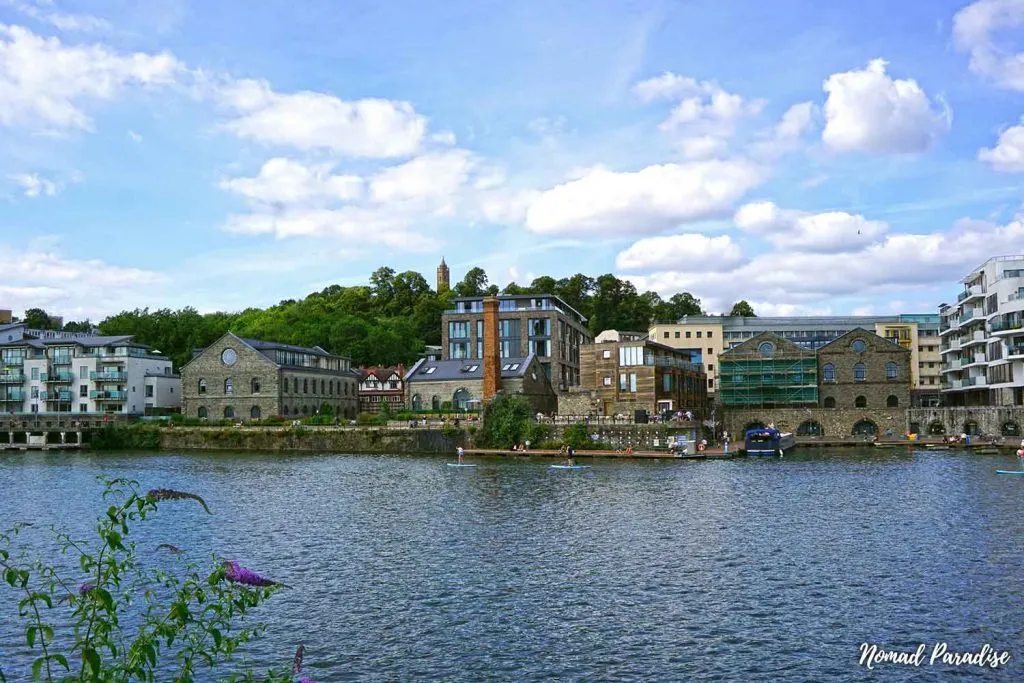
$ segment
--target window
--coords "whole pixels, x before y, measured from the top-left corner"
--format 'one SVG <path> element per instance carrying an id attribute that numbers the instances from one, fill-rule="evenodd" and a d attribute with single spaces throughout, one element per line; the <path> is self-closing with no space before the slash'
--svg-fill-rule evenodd
<path id="1" fill-rule="evenodd" d="M 889 361 L 886 365 L 886 378 L 890 380 L 897 379 L 898 377 L 898 366 L 896 362 Z"/>
<path id="2" fill-rule="evenodd" d="M 702 336 L 702 331 L 697 331 L 696 333 L 696 337 L 699 338 L 703 337 Z"/>
<path id="3" fill-rule="evenodd" d="M 224 395 L 233 395 L 233 382 L 232 378 L 227 378 L 224 382 Z"/>
<path id="4" fill-rule="evenodd" d="M 309 394 L 308 385 L 308 378 L 307 378 L 303 380 L 303 393 Z"/>
<path id="5" fill-rule="evenodd" d="M 852 342 L 851 348 L 858 353 L 863 353 L 866 349 L 866 343 L 861 339 L 857 339 Z"/>
<path id="6" fill-rule="evenodd" d="M 250 411 L 250 417 L 253 419 L 261 419 L 261 410 L 259 406 L 253 406 Z"/>
<path id="7" fill-rule="evenodd" d="M 201 419 L 206 419 L 208 415 L 207 407 L 202 406 L 198 408 L 197 417 Z"/>
<path id="8" fill-rule="evenodd" d="M 232 419 L 236 416 L 232 406 L 226 406 L 223 411 L 223 415 L 225 419 Z"/>
<path id="9" fill-rule="evenodd" d="M 826 397 L 823 404 L 825 408 L 836 408 L 836 401 L 834 397 Z"/>
<path id="10" fill-rule="evenodd" d="M 710 378 L 707 381 L 708 385 L 708 389 L 713 389 L 714 387 L 714 379 Z"/>
<path id="11" fill-rule="evenodd" d="M 770 342 L 761 342 L 758 347 L 758 351 L 761 356 L 768 358 L 773 356 L 774 350 L 774 345 Z"/>
<path id="12" fill-rule="evenodd" d="M 612 386 L 612 377 L 609 376 L 605 376 L 603 382 L 604 386 Z"/>
<path id="13" fill-rule="evenodd" d="M 888 395 L 886 402 L 886 406 L 890 408 L 894 408 L 899 407 L 899 398 L 895 395 Z"/>
<path id="14" fill-rule="evenodd" d="M 34 380 L 38 380 L 39 378 L 39 368 L 34 366 L 31 370 L 31 379 Z"/>
<path id="15" fill-rule="evenodd" d="M 607 350 L 603 350 L 602 357 L 605 359 L 609 359 L 611 356 L 611 351 L 606 349 Z"/>
<path id="16" fill-rule="evenodd" d="M 823 382 L 836 382 L 835 369 L 834 365 L 830 364 L 825 364 L 823 367 Z"/>
<path id="17" fill-rule="evenodd" d="M 675 331 L 674 336 L 677 339 L 681 338 L 680 337 L 680 331 Z"/>
<path id="18" fill-rule="evenodd" d="M 543 318 L 539 319 L 528 319 L 528 333 L 530 337 L 545 336 L 550 336 L 551 334 L 550 318 Z"/>
<path id="19" fill-rule="evenodd" d="M 259 378 L 252 378 L 251 383 L 251 393 L 255 394 L 259 394 L 261 391 L 261 384 Z"/>
<path id="20" fill-rule="evenodd" d="M 860 408 L 867 408 L 867 401 L 865 396 L 861 395 L 855 398 L 855 407 Z"/>
<path id="21" fill-rule="evenodd" d="M 328 395 L 329 395 L 333 396 L 334 392 L 334 384 L 333 380 L 332 380 L 328 382 Z"/>
<path id="22" fill-rule="evenodd" d="M 87 366 L 80 366 L 79 378 L 83 381 L 88 379 L 89 375 Z"/>
<path id="23" fill-rule="evenodd" d="M 79 394 L 79 396 L 84 398 L 88 396 L 88 385 L 80 385 Z"/>
<path id="24" fill-rule="evenodd" d="M 198 383 L 198 393 L 201 395 L 206 394 L 207 388 L 205 379 L 200 379 Z"/>
<path id="25" fill-rule="evenodd" d="M 152 385 L 148 385 L 145 387 L 146 391 L 145 394 L 147 398 L 152 398 L 154 395 L 154 388 Z"/>
<path id="26" fill-rule="evenodd" d="M 714 365 L 712 364 L 708 364 L 707 369 L 709 373 L 714 372 Z"/>
<path id="27" fill-rule="evenodd" d="M 690 339 L 691 337 L 691 333 L 690 331 L 686 331 L 685 334 L 685 338 Z"/>
<path id="28" fill-rule="evenodd" d="M 866 368 L 865 364 L 861 363 L 854 364 L 854 380 L 859 382 L 866 381 Z"/>
<path id="29" fill-rule="evenodd" d="M 86 403 L 81 403 L 79 406 L 79 412 L 84 413 L 88 412 L 88 404 Z"/>
<path id="30" fill-rule="evenodd" d="M 297 378 L 293 378 L 293 392 L 291 393 L 299 393 L 298 386 L 298 380 Z"/>
<path id="31" fill-rule="evenodd" d="M 663 392 L 672 392 L 672 384 L 673 376 L 669 374 L 665 374 L 663 377 Z"/>
<path id="32" fill-rule="evenodd" d="M 326 393 L 325 390 L 325 381 L 321 379 L 320 384 L 320 394 L 322 395 Z"/>
<path id="33" fill-rule="evenodd" d="M 707 355 L 713 355 L 714 351 L 713 348 L 708 348 L 707 351 Z"/>
<path id="34" fill-rule="evenodd" d="M 470 329 L 468 321 L 449 321 L 449 338 L 457 338 L 462 339 L 470 337 L 469 331 Z"/>
<path id="35" fill-rule="evenodd" d="M 670 336 L 668 331 L 666 331 L 663 333 L 663 337 L 666 339 L 670 338 L 668 337 Z"/>
<path id="36" fill-rule="evenodd" d="M 644 361 L 643 356 L 643 347 L 637 346 L 632 346 L 628 347 L 619 347 L 619 366 L 633 366 L 642 365 Z"/>
<path id="37" fill-rule="evenodd" d="M 707 334 L 707 338 L 711 339 L 713 335 L 713 331 L 708 331 Z"/>

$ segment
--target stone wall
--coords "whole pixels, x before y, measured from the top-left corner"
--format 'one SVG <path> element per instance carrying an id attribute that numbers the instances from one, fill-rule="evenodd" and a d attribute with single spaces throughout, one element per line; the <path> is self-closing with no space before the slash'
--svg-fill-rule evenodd
<path id="1" fill-rule="evenodd" d="M 374 453 L 387 454 L 410 453 L 453 453 L 458 445 L 466 445 L 464 431 L 446 433 L 437 429 L 340 428 L 240 428 L 176 427 L 160 431 L 160 446 L 161 450 L 302 451 L 325 453 Z"/>
<path id="2" fill-rule="evenodd" d="M 818 350 L 819 386 L 819 405 L 826 406 L 833 402 L 836 409 L 855 409 L 858 397 L 863 397 L 867 408 L 873 410 L 892 407 L 910 408 L 911 371 L 910 366 L 911 352 L 866 330 L 854 330 L 838 338 Z M 862 380 L 855 379 L 855 368 L 856 364 L 863 364 L 866 377 Z M 834 368 L 835 381 L 824 381 L 828 364 Z M 896 363 L 896 376 L 891 378 L 886 375 L 888 363 Z M 853 344 L 859 340 L 864 342 L 865 350 L 861 352 L 854 351 Z M 889 406 L 890 397 L 895 397 L 896 406 Z"/>
<path id="3" fill-rule="evenodd" d="M 601 415 L 603 409 L 601 400 L 595 391 L 583 389 L 574 389 L 567 392 L 560 393 L 557 398 L 557 415 L 562 416 L 578 416 Z"/>
<path id="4" fill-rule="evenodd" d="M 588 425 L 588 433 L 597 436 L 598 442 L 612 449 L 624 449 L 631 446 L 634 450 L 657 448 L 666 448 L 670 439 L 677 435 L 685 435 L 693 443 L 700 434 L 701 428 L 695 423 L 685 423 L 680 425 L 633 424 L 621 425 Z M 569 426 L 560 424 L 553 427 L 551 440 L 560 441 L 564 432 Z"/>
<path id="5" fill-rule="evenodd" d="M 773 423 L 781 431 L 797 433 L 801 424 L 811 420 L 820 425 L 819 435 L 828 438 L 842 438 L 852 436 L 857 423 L 868 422 L 875 425 L 878 435 L 883 436 L 890 432 L 897 437 L 908 431 L 907 409 L 868 408 L 864 409 L 847 408 L 827 409 L 822 408 L 788 409 L 759 408 L 739 409 L 724 409 L 721 419 L 721 427 L 729 432 L 733 440 L 740 439 L 748 426 L 757 423 L 766 426 Z"/>
<path id="6" fill-rule="evenodd" d="M 225 335 L 181 369 L 182 387 L 182 413 L 189 417 L 200 417 L 200 411 L 204 410 L 209 419 L 224 419 L 226 409 L 231 408 L 236 419 L 249 419 L 253 406 L 258 407 L 261 416 L 267 417 L 279 414 L 280 406 L 279 371 L 275 364 L 258 352 L 239 342 L 232 335 Z M 235 350 L 238 358 L 233 366 L 226 366 L 221 359 L 223 351 L 229 347 Z M 250 390 L 252 378 L 259 378 L 260 392 L 256 395 Z M 232 395 L 226 395 L 225 382 L 229 377 L 232 381 Z M 205 393 L 200 393 L 200 381 L 205 385 Z"/>
<path id="7" fill-rule="evenodd" d="M 1024 433 L 1024 407 L 945 407 L 943 408 L 919 408 L 908 410 L 908 421 L 912 427 L 917 427 L 922 435 L 930 435 L 971 433 L 989 436 L 1003 436 L 1014 439 L 1021 438 Z"/>

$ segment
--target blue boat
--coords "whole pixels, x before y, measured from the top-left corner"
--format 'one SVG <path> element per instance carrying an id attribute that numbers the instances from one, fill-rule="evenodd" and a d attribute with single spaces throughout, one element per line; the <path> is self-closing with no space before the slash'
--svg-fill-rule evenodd
<path id="1" fill-rule="evenodd" d="M 792 449 L 795 445 L 795 436 L 791 433 L 783 433 L 771 428 L 749 429 L 745 434 L 745 454 L 753 456 L 776 456 L 780 457 L 788 450 Z"/>

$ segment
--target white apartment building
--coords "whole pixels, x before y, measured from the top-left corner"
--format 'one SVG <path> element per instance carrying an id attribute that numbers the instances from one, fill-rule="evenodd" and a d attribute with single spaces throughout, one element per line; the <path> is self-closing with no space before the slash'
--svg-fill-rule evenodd
<path id="1" fill-rule="evenodd" d="M 1024 405 L 1024 255 L 997 257 L 990 259 L 967 275 L 962 281 L 965 287 L 955 304 L 942 304 L 939 308 L 941 319 L 940 332 L 944 399 L 947 406 Z"/>
<path id="2" fill-rule="evenodd" d="M 24 325 L 0 325 L 0 411 L 10 414 L 29 413 L 93 413 L 143 415 L 147 408 L 178 408 L 181 403 L 181 380 L 172 373 L 172 363 L 169 359 L 134 341 L 132 336 L 104 336 L 27 329 Z"/>

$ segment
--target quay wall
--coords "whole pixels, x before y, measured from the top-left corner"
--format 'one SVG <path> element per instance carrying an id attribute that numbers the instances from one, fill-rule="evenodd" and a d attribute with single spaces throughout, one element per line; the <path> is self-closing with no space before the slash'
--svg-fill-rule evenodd
<path id="1" fill-rule="evenodd" d="M 178 427 L 161 429 L 159 447 L 163 450 L 190 450 L 273 451 L 277 450 L 336 453 L 401 454 L 431 454 L 452 453 L 460 445 L 466 446 L 466 432 L 459 430 L 413 429 L 403 428 L 331 428 L 327 427 L 291 428 Z"/>

